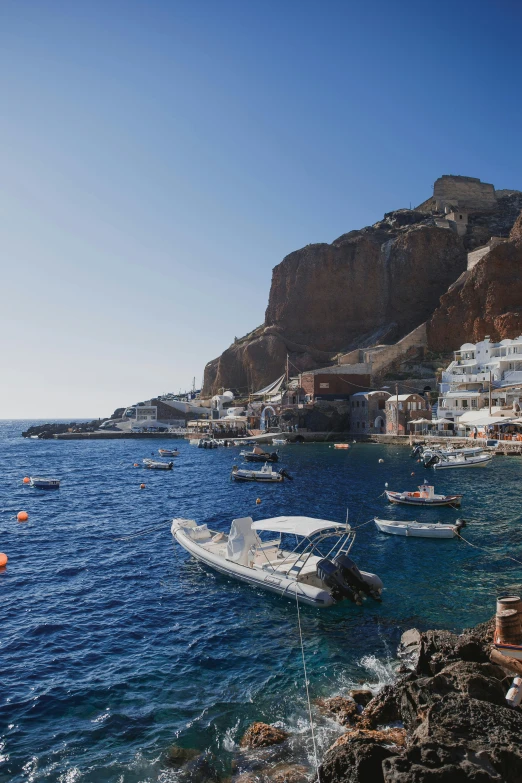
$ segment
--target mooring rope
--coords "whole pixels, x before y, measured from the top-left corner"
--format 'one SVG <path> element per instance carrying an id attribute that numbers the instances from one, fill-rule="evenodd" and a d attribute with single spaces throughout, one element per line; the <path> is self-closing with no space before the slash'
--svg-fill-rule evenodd
<path id="1" fill-rule="evenodd" d="M 472 547 L 489 553 L 489 549 L 485 547 L 477 545 L 472 543 L 466 539 L 457 531 L 455 531 L 457 537 L 459 538 L 467 544 Z M 502 554 L 495 554 L 494 557 L 511 560 L 517 564 L 522 565 L 522 561 L 510 556 Z"/>
<path id="2" fill-rule="evenodd" d="M 298 593 L 296 588 L 296 600 L 299 634 L 302 657 L 306 694 L 310 723 L 314 757 L 315 761 L 315 772 L 318 780 L 318 758 L 314 727 L 311 704 L 309 692 L 308 681 L 305 657 L 301 623 L 298 597 Z"/>
<path id="3" fill-rule="evenodd" d="M 156 530 L 163 529 L 166 523 L 167 523 L 171 520 L 165 520 L 159 525 L 153 526 L 140 530 L 135 533 L 120 537 L 111 537 L 113 536 L 105 537 L 109 540 L 116 541 L 122 541 L 127 540 L 156 531 Z"/>

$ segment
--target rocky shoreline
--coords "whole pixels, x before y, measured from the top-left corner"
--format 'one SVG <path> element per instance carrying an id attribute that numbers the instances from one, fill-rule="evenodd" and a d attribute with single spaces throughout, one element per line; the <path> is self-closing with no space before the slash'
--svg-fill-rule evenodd
<path id="1" fill-rule="evenodd" d="M 324 754 L 316 776 L 293 752 L 292 735 L 277 727 L 258 722 L 251 725 L 241 739 L 233 764 L 232 783 L 320 783 L 458 783 L 463 780 L 478 783 L 519 783 L 522 779 L 522 710 L 508 706 L 505 699 L 518 665 L 506 659 L 497 664 L 498 654 L 492 653 L 494 624 L 493 620 L 457 635 L 446 631 L 407 631 L 402 637 L 398 653 L 400 661 L 397 680 L 374 696 L 365 689 L 326 699 L 317 699 L 314 706 L 315 715 L 328 716 L 345 729 Z M 174 747 L 169 751 L 168 766 L 179 766 L 179 781 L 218 782 L 219 778 L 212 765 L 212 759 L 205 755 L 188 760 L 193 752 Z"/>

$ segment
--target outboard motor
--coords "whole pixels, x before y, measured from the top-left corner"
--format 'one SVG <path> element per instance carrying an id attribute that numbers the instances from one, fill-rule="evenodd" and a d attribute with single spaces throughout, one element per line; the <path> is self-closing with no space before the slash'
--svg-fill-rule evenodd
<path id="1" fill-rule="evenodd" d="M 421 454 L 422 454 L 423 448 L 424 447 L 420 444 L 418 444 L 413 450 L 411 454 L 411 457 L 416 457 Z"/>
<path id="2" fill-rule="evenodd" d="M 461 518 L 457 518 L 455 526 L 457 533 L 460 533 L 460 530 L 466 526 L 466 521 Z"/>
<path id="3" fill-rule="evenodd" d="M 288 480 L 293 481 L 293 478 L 284 468 L 279 471 L 279 475 Z"/>
<path id="4" fill-rule="evenodd" d="M 380 584 L 374 583 L 375 580 L 367 581 L 358 568 L 355 562 L 345 554 L 340 554 L 335 557 L 333 561 L 340 569 L 344 580 L 351 586 L 354 591 L 361 592 L 372 597 L 376 600 L 380 600 L 380 589 L 382 589 L 382 582 L 378 581 Z"/>
<path id="5" fill-rule="evenodd" d="M 433 454 L 432 456 L 427 459 L 424 463 L 424 466 L 427 468 L 432 466 L 440 462 L 440 456 L 436 454 Z"/>
<path id="6" fill-rule="evenodd" d="M 278 453 L 276 452 L 272 452 L 270 455 L 270 460 L 271 458 L 272 462 L 278 462 L 279 460 Z"/>
<path id="7" fill-rule="evenodd" d="M 362 604 L 361 598 L 350 586 L 345 580 L 341 571 L 340 567 L 330 560 L 323 558 L 317 564 L 317 575 L 322 582 L 330 589 L 334 600 L 339 601 L 345 598 L 359 605 Z"/>

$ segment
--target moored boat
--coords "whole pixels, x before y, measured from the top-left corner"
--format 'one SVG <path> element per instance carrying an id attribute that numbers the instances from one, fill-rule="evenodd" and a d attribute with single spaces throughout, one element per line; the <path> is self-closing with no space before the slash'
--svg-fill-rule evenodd
<path id="1" fill-rule="evenodd" d="M 159 448 L 158 451 L 159 455 L 163 457 L 168 457 L 179 456 L 180 452 L 178 450 L 174 449 L 169 449 Z"/>
<path id="2" fill-rule="evenodd" d="M 350 448 L 350 444 L 346 443 L 335 443 L 334 445 L 334 449 L 345 450 L 346 450 Z"/>
<path id="3" fill-rule="evenodd" d="M 198 448 L 211 449 L 217 448 L 219 445 L 218 441 L 212 438 L 202 438 L 197 441 Z"/>
<path id="4" fill-rule="evenodd" d="M 52 479 L 40 477 L 30 477 L 30 486 L 35 488 L 44 489 L 59 489 L 60 485 L 60 480 L 56 479 Z"/>
<path id="5" fill-rule="evenodd" d="M 435 494 L 434 487 L 425 483 L 420 486 L 416 492 L 400 492 L 385 490 L 386 497 L 390 502 L 398 504 L 428 506 L 451 506 L 456 507 L 460 506 L 463 496 L 459 494 L 445 495 Z"/>
<path id="6" fill-rule="evenodd" d="M 252 451 L 241 451 L 240 456 L 244 458 L 248 462 L 261 462 L 265 463 L 268 462 L 275 463 L 279 461 L 279 457 L 277 452 L 266 452 L 258 446 L 255 446 Z"/>
<path id="7" fill-rule="evenodd" d="M 237 481 L 255 481 L 267 483 L 281 483 L 286 479 L 293 480 L 292 476 L 284 469 L 278 471 L 274 471 L 271 464 L 266 463 L 260 470 L 246 469 L 241 469 L 234 465 L 231 474 L 231 478 Z"/>
<path id="8" fill-rule="evenodd" d="M 174 464 L 172 461 L 168 462 L 163 462 L 150 459 L 146 458 L 148 459 L 143 459 L 144 467 L 148 469 L 159 470 L 172 470 Z"/>
<path id="9" fill-rule="evenodd" d="M 281 445 L 286 445 L 290 442 L 287 439 L 283 438 L 273 438 L 272 440 L 272 444 L 274 445 L 278 445 L 283 446 Z"/>
<path id="10" fill-rule="evenodd" d="M 468 455 L 446 456 L 442 457 L 437 461 L 432 464 L 435 470 L 460 468 L 475 467 L 479 467 L 487 465 L 493 458 L 493 454 L 481 453 L 483 454 L 472 455 L 466 456 Z"/>
<path id="11" fill-rule="evenodd" d="M 464 520 L 457 520 L 456 524 L 452 525 L 437 523 L 421 523 L 414 521 L 411 522 L 407 521 L 383 520 L 376 517 L 374 521 L 378 530 L 386 534 L 410 537 L 433 538 L 452 538 L 458 535 L 459 531 L 464 525 Z"/>
<path id="12" fill-rule="evenodd" d="M 208 529 L 206 524 L 198 525 L 192 519 L 174 519 L 171 528 L 172 535 L 181 546 L 194 557 L 217 571 L 255 586 L 318 607 L 328 607 L 347 599 L 360 605 L 367 595 L 379 601 L 384 585 L 377 575 L 360 570 L 349 556 L 355 535 L 347 525 L 330 521 L 305 517 L 282 516 L 255 522 L 249 517 L 232 520 L 229 534 Z"/>

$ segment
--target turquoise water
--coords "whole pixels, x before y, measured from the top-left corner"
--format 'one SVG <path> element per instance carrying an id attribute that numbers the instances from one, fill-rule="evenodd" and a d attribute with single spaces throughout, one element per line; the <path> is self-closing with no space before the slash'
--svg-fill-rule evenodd
<path id="1" fill-rule="evenodd" d="M 166 764 L 166 752 L 173 743 L 210 752 L 220 775 L 229 774 L 240 736 L 251 720 L 278 721 L 293 730 L 296 755 L 305 759 L 311 755 L 295 603 L 218 576 L 192 560 L 171 539 L 169 519 L 183 515 L 226 531 L 233 517 L 302 514 L 343 521 L 348 507 L 352 525 L 361 525 L 374 516 L 451 522 L 459 515 L 471 520 L 463 535 L 481 550 L 457 541 L 406 540 L 379 534 L 371 523 L 360 527 L 352 553 L 359 566 L 379 574 L 386 585 L 382 604 L 367 602 L 362 610 L 348 603 L 327 610 L 302 607 L 303 636 L 312 697 L 335 694 L 362 680 L 376 687 L 391 678 L 396 647 L 402 631 L 412 626 L 460 629 L 492 616 L 497 590 L 520 589 L 521 566 L 501 556 L 509 554 L 522 560 L 520 492 L 522 458 L 496 457 L 489 467 L 433 474 L 437 491 L 465 493 L 462 509 L 414 510 L 388 506 L 381 495 L 386 481 L 392 489 L 413 489 L 428 472 L 409 457 L 408 448 L 358 444 L 345 453 L 321 444 L 282 447 L 283 463 L 296 480 L 271 487 L 229 482 L 229 471 L 238 458 L 236 449 L 198 450 L 182 440 L 173 472 L 150 472 L 132 465 L 171 441 L 33 441 L 19 437 L 27 422 L 0 423 L 2 470 L 0 506 L 0 550 L 9 556 L 8 566 L 0 575 L 1 606 L 0 781 L 77 781 L 126 783 L 178 780 L 178 772 Z M 33 474 L 62 478 L 58 492 L 42 492 L 22 485 L 22 477 Z M 318 717 L 318 743 L 321 751 L 340 729 Z M 128 540 L 114 540 L 154 525 L 161 528 Z M 29 522 L 20 524 L 14 516 L 21 509 L 29 511 Z"/>

